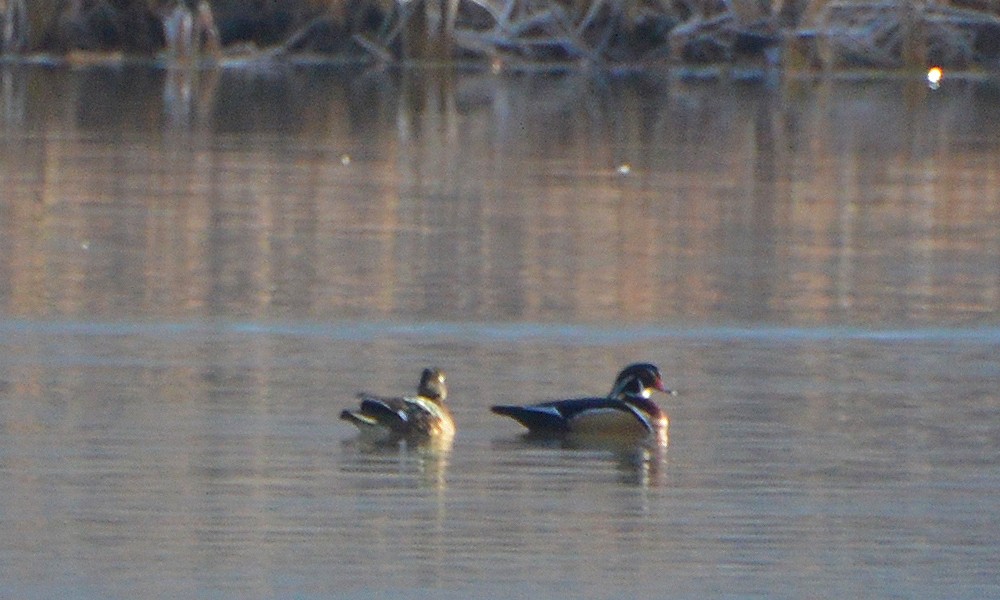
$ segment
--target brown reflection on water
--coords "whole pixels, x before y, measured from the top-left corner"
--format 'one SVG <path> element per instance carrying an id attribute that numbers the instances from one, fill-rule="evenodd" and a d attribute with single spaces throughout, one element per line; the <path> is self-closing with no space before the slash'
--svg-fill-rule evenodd
<path id="1" fill-rule="evenodd" d="M 956 81 L 933 93 L 907 81 L 825 84 L 792 82 L 784 86 L 629 77 L 353 72 L 291 68 L 276 72 L 227 70 L 181 84 L 161 72 L 132 68 L 66 72 L 7 66 L 2 73 L 12 91 L 4 98 L 0 174 L 5 189 L 0 298 L 7 314 L 21 316 L 203 316 L 625 321 L 731 320 L 788 323 L 973 323 L 989 319 L 1000 303 L 999 93 L 986 84 Z M 192 118 L 177 121 L 178 102 L 191 104 Z"/>

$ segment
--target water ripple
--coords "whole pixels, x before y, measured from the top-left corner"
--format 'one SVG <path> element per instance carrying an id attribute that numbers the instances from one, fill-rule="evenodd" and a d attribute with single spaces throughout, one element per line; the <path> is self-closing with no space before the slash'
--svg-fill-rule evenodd
<path id="1" fill-rule="evenodd" d="M 483 340 L 497 342 L 569 343 L 582 346 L 597 346 L 676 339 L 718 341 L 750 341 L 762 343 L 796 341 L 808 342 L 821 341 L 928 342 L 948 342 L 957 341 L 990 344 L 1000 343 L 1000 326 L 917 328 L 870 328 L 829 326 L 799 327 L 760 325 L 715 325 L 680 327 L 650 323 L 615 326 L 529 322 L 503 323 L 498 322 L 396 321 L 347 321 L 325 322 L 299 321 L 246 321 L 214 320 L 173 322 L 157 321 L 93 321 L 12 319 L 0 323 L 0 335 L 84 336 L 93 337 L 133 336 L 156 337 L 185 336 L 198 338 L 221 336 L 284 336 L 355 341 L 389 338 L 445 341 L 454 339 L 468 341 Z"/>

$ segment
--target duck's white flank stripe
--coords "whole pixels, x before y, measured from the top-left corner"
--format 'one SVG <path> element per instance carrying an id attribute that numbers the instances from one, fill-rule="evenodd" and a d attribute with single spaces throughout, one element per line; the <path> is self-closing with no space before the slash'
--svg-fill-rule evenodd
<path id="1" fill-rule="evenodd" d="M 625 403 L 628 408 L 642 423 L 649 431 L 654 431 L 655 428 L 645 413 L 629 404 Z"/>
<path id="2" fill-rule="evenodd" d="M 410 397 L 404 398 L 404 401 L 409 404 L 414 405 L 420 409 L 434 416 L 434 417 L 443 419 L 445 417 L 437 404 L 422 397 L 418 396 L 416 397 Z"/>

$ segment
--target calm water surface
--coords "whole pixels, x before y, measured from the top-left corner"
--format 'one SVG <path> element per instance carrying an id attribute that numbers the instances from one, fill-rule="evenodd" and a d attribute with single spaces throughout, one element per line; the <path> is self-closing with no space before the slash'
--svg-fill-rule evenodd
<path id="1" fill-rule="evenodd" d="M 990 82 L 949 81 L 933 92 L 917 81 L 841 82 L 681 81 L 664 76 L 494 75 L 289 68 L 183 74 L 137 68 L 60 70 L 2 65 L 0 80 L 0 598 L 252 597 L 347 598 L 887 597 L 982 598 L 1000 594 L 1000 87 Z M 658 362 L 679 396 L 663 399 L 672 421 L 669 447 L 648 451 L 566 448 L 527 443 L 514 423 L 489 414 L 488 405 L 606 392 L 618 368 L 635 359 Z M 446 369 L 459 432 L 450 449 L 367 449 L 337 416 L 359 390 L 409 393 L 428 364 Z"/>

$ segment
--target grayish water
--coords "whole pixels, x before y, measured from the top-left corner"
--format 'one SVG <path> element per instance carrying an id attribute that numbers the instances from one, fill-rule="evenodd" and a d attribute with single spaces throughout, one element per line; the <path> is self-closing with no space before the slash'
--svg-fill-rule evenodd
<path id="1" fill-rule="evenodd" d="M 245 597 L 560 598 L 665 597 L 1000 597 L 1000 88 L 990 83 L 949 80 L 932 93 L 918 81 L 743 83 L 636 77 L 359 72 L 332 69 L 232 70 L 190 78 L 140 68 L 60 70 L 2 65 L 0 150 L 0 596 L 23 598 Z M 656 361 L 679 396 L 661 399 L 671 416 L 670 448 L 646 453 L 552 447 L 525 442 L 514 423 L 488 413 L 488 405 L 605 392 L 619 367 L 633 360 Z M 359 390 L 408 393 L 428 364 L 446 369 L 459 432 L 450 450 L 365 449 L 337 416 Z"/>

